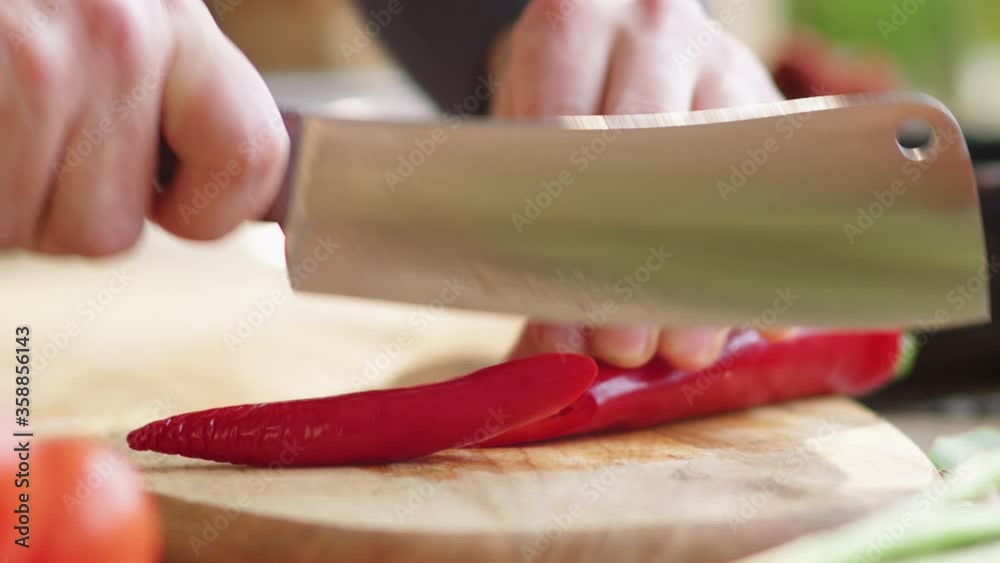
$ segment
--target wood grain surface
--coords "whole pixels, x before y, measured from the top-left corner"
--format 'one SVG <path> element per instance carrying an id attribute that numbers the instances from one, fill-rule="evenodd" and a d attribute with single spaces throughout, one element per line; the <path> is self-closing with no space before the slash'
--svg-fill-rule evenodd
<path id="1" fill-rule="evenodd" d="M 270 469 L 251 469 L 144 453 L 133 456 L 160 497 L 167 529 L 167 561 L 270 562 L 555 562 L 724 561 L 814 530 L 829 527 L 918 490 L 936 477 L 921 451 L 892 426 L 849 400 L 822 398 L 624 434 L 606 435 L 525 448 L 449 451 L 414 462 L 378 467 L 287 470 L 280 459 Z M 407 306 L 292 294 L 283 273 L 281 233 L 259 224 L 213 244 L 182 243 L 152 229 L 130 256 L 103 262 L 45 259 L 20 255 L 0 259 L 0 311 L 7 327 L 29 323 L 35 334 L 34 422 L 39 435 L 80 434 L 102 437 L 124 449 L 124 432 L 158 417 L 212 406 L 323 395 L 441 379 L 501 359 L 522 321 L 516 318 L 445 311 L 435 305 Z"/>

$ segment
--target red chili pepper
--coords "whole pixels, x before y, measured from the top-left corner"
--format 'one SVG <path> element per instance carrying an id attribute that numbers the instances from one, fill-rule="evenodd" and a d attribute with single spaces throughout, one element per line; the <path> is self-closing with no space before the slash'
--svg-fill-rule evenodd
<path id="1" fill-rule="evenodd" d="M 781 92 L 789 99 L 804 98 L 823 95 L 838 95 L 886 92 L 899 89 L 904 86 L 896 68 L 889 58 L 870 55 L 864 59 L 848 57 L 837 51 L 836 46 L 817 36 L 801 32 L 793 35 L 781 50 L 773 72 L 774 79 Z"/>
<path id="2" fill-rule="evenodd" d="M 547 354 L 492 366 L 456 379 L 429 385 L 275 403 L 227 407 L 180 415 L 152 423 L 129 434 L 128 443 L 132 448 L 211 460 L 261 466 L 279 462 L 285 466 L 303 466 L 378 463 L 416 458 L 449 448 L 467 446 L 556 413 L 579 397 L 592 384 L 598 367 L 592 358 L 577 355 Z"/>
<path id="3" fill-rule="evenodd" d="M 720 362 L 705 370 L 692 372 L 676 369 L 658 359 L 637 368 L 625 369 L 601 365 L 593 386 L 573 403 L 557 414 L 483 442 L 478 446 L 497 446 L 528 443 L 558 437 L 604 430 L 646 427 L 687 418 L 742 409 L 758 405 L 833 393 L 861 394 L 887 383 L 909 356 L 906 352 L 908 337 L 896 331 L 856 333 L 805 332 L 781 342 L 767 342 L 755 331 L 745 331 L 732 336 Z"/>

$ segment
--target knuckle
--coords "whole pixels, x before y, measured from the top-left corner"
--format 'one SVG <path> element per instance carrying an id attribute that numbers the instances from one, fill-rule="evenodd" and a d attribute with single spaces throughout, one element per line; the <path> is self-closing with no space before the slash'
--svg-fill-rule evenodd
<path id="1" fill-rule="evenodd" d="M 601 6 L 590 0 L 533 0 L 524 10 L 519 20 L 519 27 L 526 27 L 530 29 L 544 29 L 554 31 L 565 31 L 574 27 L 580 22 L 592 19 L 593 14 L 601 10 Z"/>
<path id="2" fill-rule="evenodd" d="M 687 33 L 707 16 L 698 0 L 638 0 L 637 7 L 641 20 L 651 27 L 675 30 L 680 33 Z"/>
<path id="3" fill-rule="evenodd" d="M 559 17 L 570 17 L 575 11 L 575 5 L 578 0 L 535 0 L 527 6 L 522 15 L 521 20 L 528 24 L 540 24 L 549 25 Z"/>
<path id="4" fill-rule="evenodd" d="M 759 76 L 762 81 L 770 81 L 770 74 L 755 52 L 746 44 L 730 35 L 723 33 L 717 40 L 715 46 L 715 56 L 718 66 L 722 69 L 730 69 L 744 76 Z"/>
<path id="5" fill-rule="evenodd" d="M 719 57 L 725 62 L 730 64 L 744 62 L 756 58 L 746 45 L 727 34 L 721 34 L 716 42 L 716 50 Z"/>
<path id="6" fill-rule="evenodd" d="M 257 141 L 255 149 L 246 160 L 246 166 L 253 177 L 268 178 L 275 178 L 284 173 L 288 159 L 289 141 L 287 134 L 283 129 L 269 127 L 262 130 L 255 137 Z"/>
<path id="7" fill-rule="evenodd" d="M 86 28 L 86 32 L 91 44 L 105 51 L 121 64 L 132 65 L 141 60 L 144 53 L 143 45 L 146 34 L 143 29 L 139 4 L 128 0 L 83 0 L 80 4 Z"/>
<path id="8" fill-rule="evenodd" d="M 69 77 L 66 59 L 59 54 L 52 43 L 45 41 L 34 41 L 24 45 L 14 56 L 12 60 L 12 67 L 19 84 L 33 95 L 28 97 L 28 101 L 37 101 L 36 97 L 46 98 L 52 94 L 64 95 L 62 88 Z"/>
<path id="9" fill-rule="evenodd" d="M 644 19 L 656 21 L 664 21 L 669 13 L 671 15 L 675 14 L 676 2 L 673 0 L 638 0 L 637 5 Z"/>

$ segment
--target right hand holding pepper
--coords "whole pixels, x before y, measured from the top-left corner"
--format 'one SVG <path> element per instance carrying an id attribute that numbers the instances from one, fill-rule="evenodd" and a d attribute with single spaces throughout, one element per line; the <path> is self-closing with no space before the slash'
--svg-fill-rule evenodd
<path id="1" fill-rule="evenodd" d="M 781 97 L 765 67 L 747 47 L 723 31 L 722 24 L 708 17 L 699 0 L 591 0 L 571 3 L 564 0 L 532 0 L 510 32 L 501 35 L 494 44 L 493 70 L 503 78 L 491 111 L 498 117 L 532 118 L 556 115 L 602 115 L 692 111 L 779 101 Z M 591 354 L 606 363 L 623 367 L 640 366 L 656 355 L 683 369 L 695 370 L 708 367 L 720 357 L 730 329 L 723 327 L 617 327 L 611 318 L 607 326 L 587 327 L 529 323 L 512 355 L 518 357 L 553 351 Z M 740 2 L 718 15 L 731 23 L 748 9 L 746 2 Z M 787 329 L 765 327 L 760 332 L 769 339 L 781 339 L 791 333 Z"/>

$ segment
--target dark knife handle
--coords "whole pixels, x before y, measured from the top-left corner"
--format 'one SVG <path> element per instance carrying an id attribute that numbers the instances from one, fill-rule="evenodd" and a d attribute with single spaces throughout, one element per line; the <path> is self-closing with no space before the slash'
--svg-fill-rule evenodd
<path id="1" fill-rule="evenodd" d="M 165 192 L 175 179 L 178 165 L 178 158 L 161 134 L 159 143 L 155 184 L 156 191 L 159 193 Z"/>
<path id="2" fill-rule="evenodd" d="M 269 210 L 260 220 L 277 222 L 283 224 L 286 216 L 289 194 L 292 183 L 292 176 L 298 143 L 298 136 L 301 128 L 302 118 L 296 111 L 281 110 L 281 115 L 286 130 L 291 140 L 288 164 L 280 190 Z M 162 193 L 168 190 L 175 180 L 179 163 L 178 157 L 161 134 L 159 144 L 156 176 L 153 184 L 157 192 Z"/>

